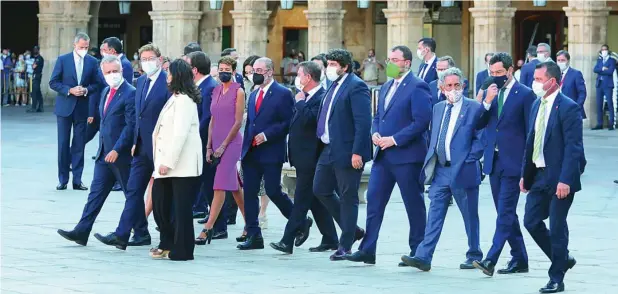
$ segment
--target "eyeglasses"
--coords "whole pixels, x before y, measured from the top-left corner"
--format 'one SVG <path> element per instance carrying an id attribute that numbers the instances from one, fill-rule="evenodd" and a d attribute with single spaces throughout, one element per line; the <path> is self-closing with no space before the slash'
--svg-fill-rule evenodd
<path id="1" fill-rule="evenodd" d="M 157 57 L 151 57 L 149 58 L 141 58 L 140 61 L 143 62 L 154 61 L 158 59 Z"/>

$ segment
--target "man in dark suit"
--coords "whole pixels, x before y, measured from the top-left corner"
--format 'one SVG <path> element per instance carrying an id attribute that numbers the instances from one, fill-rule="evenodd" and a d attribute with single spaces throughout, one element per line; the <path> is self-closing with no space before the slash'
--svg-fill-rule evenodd
<path id="1" fill-rule="evenodd" d="M 253 81 L 260 88 L 250 94 L 247 112 L 247 120 L 244 134 L 241 161 L 244 178 L 244 198 L 247 239 L 236 247 L 241 250 L 264 249 L 264 243 L 258 221 L 259 207 L 258 195 L 262 177 L 266 193 L 285 217 L 289 218 L 292 211 L 292 203 L 287 194 L 283 193 L 280 182 L 282 167 L 286 159 L 286 143 L 293 112 L 294 99 L 290 90 L 276 82 L 273 77 L 274 71 L 274 65 L 269 58 L 264 57 L 256 60 L 253 67 L 254 71 Z"/>
<path id="2" fill-rule="evenodd" d="M 184 47 L 183 51 L 184 55 L 183 57 L 187 57 L 190 53 L 195 52 L 203 52 L 200 45 L 196 42 L 190 42 Z"/>
<path id="3" fill-rule="evenodd" d="M 102 119 L 98 150 L 96 159 L 93 179 L 89 196 L 79 223 L 71 231 L 57 230 L 61 236 L 82 246 L 86 245 L 94 223 L 101 209 L 115 182 L 120 182 L 122 187 L 126 191 L 131 165 L 131 150 L 135 119 L 135 88 L 127 81 L 123 79 L 121 61 L 117 56 L 105 56 L 101 63 L 101 70 L 108 86 L 102 92 L 99 112 Z M 116 240 L 115 244 L 119 249 L 126 250 L 126 240 Z M 99 240 L 100 235 L 94 234 Z"/>
<path id="4" fill-rule="evenodd" d="M 365 163 L 371 160 L 371 110 L 370 93 L 366 84 L 357 76 L 353 72 L 353 62 L 351 54 L 343 49 L 332 49 L 326 55 L 328 66 L 326 72 L 327 78 L 333 82 L 328 91 L 320 108 L 318 116 L 317 135 L 324 145 L 317 164 L 313 186 L 314 193 L 326 207 L 339 225 L 342 231 L 337 251 L 330 256 L 330 260 L 344 260 L 346 254 L 350 254 L 353 243 L 364 238 L 364 231 L 357 227 L 358 209 L 359 200 L 358 195 L 358 190 Z M 335 195 L 335 189 L 339 195 Z"/>
<path id="5" fill-rule="evenodd" d="M 423 38 L 419 40 L 417 47 L 417 56 L 422 62 L 419 68 L 418 73 L 418 77 L 428 83 L 438 79 L 436 69 L 437 57 L 435 53 L 436 47 L 436 41 L 432 38 Z"/>
<path id="6" fill-rule="evenodd" d="M 43 112 L 43 104 L 44 104 L 40 86 L 42 79 L 42 75 L 44 64 L 44 59 L 39 53 L 39 46 L 34 46 L 32 53 L 32 58 L 35 60 L 32 66 L 33 70 L 32 85 L 32 108 L 26 112 Z"/>
<path id="7" fill-rule="evenodd" d="M 559 83 L 561 93 L 570 98 L 580 106 L 582 118 L 587 118 L 584 109 L 584 105 L 587 95 L 586 87 L 582 72 L 570 66 L 570 54 L 566 50 L 562 50 L 557 53 L 557 64 L 560 68 L 562 75 L 561 81 Z"/>
<path id="8" fill-rule="evenodd" d="M 599 57 L 593 71 L 597 74 L 596 83 L 597 124 L 592 130 L 599 130 L 603 128 L 604 103 L 606 100 L 609 111 L 609 130 L 614 130 L 614 118 L 613 93 L 614 84 L 613 79 L 613 75 L 616 68 L 616 60 L 610 57 L 609 49 L 608 45 L 602 45 Z"/>
<path id="9" fill-rule="evenodd" d="M 280 242 L 269 244 L 274 249 L 289 254 L 293 253 L 293 245 L 300 246 L 307 240 L 312 222 L 310 217 L 308 222 L 307 213 L 311 210 L 319 230 L 322 234 L 322 240 L 319 246 L 310 249 L 311 252 L 317 252 L 338 249 L 338 238 L 333 219 L 324 205 L 314 196 L 312 187 L 319 154 L 320 144 L 316 134 L 318 112 L 324 95 L 326 91 L 321 87 L 320 82 L 321 69 L 317 64 L 308 61 L 300 63 L 295 83 L 299 91 L 295 98 L 295 112 L 290 125 L 288 149 L 289 164 L 296 169 L 296 186 L 293 209 L 285 228 L 284 234 Z"/>
<path id="10" fill-rule="evenodd" d="M 159 48 L 153 44 L 146 44 L 139 49 L 141 67 L 145 73 L 137 80 L 135 100 L 136 122 L 131 153 L 133 157 L 130 174 L 125 194 L 126 198 L 124 208 L 115 232 L 100 240 L 109 245 L 118 245 L 116 239 L 125 242 L 129 239 L 132 228 L 134 234 L 132 239 L 126 244 L 130 246 L 143 246 L 151 244 L 151 237 L 148 231 L 148 227 L 144 212 L 144 195 L 154 170 L 152 136 L 159 114 L 170 96 L 167 86 L 167 73 L 161 69 L 163 60 Z"/>
<path id="11" fill-rule="evenodd" d="M 328 90 L 328 89 L 332 83 L 333 82 L 326 78 L 325 71 L 328 65 L 327 61 L 325 57 L 325 54 L 322 53 L 315 56 L 311 59 L 311 61 L 317 64 L 320 68 L 321 69 L 320 84 L 324 89 L 324 90 Z"/>
<path id="12" fill-rule="evenodd" d="M 475 85 L 475 94 L 474 92 L 475 98 L 477 94 L 478 94 L 481 87 L 484 82 L 489 76 L 489 64 L 491 57 L 493 57 L 494 53 L 486 53 L 485 56 L 485 62 L 486 68 L 483 69 L 476 74 Z"/>
<path id="13" fill-rule="evenodd" d="M 528 193 L 525 208 L 524 225 L 536 243 L 552 262 L 549 271 L 550 281 L 538 291 L 542 293 L 554 293 L 564 291 L 564 278 L 566 271 L 576 265 L 576 260 L 570 256 L 568 248 L 569 236 L 567 221 L 568 212 L 573 202 L 575 193 L 581 190 L 580 174 L 582 162 L 579 158 L 584 158 L 581 110 L 577 103 L 560 93 L 558 81 L 561 76 L 559 67 L 552 61 L 538 64 L 535 71 L 533 89 L 539 98 L 533 104 L 529 125 L 530 126 L 525 148 L 524 164 L 521 170 L 520 191 Z M 549 216 L 549 231 L 544 222 Z"/>
<path id="14" fill-rule="evenodd" d="M 102 82 L 98 73 L 98 61 L 93 57 L 87 54 L 90 38 L 86 33 L 78 33 L 74 40 L 74 50 L 70 53 L 59 56 L 54 67 L 49 84 L 50 88 L 57 92 L 55 111 L 57 117 L 58 135 L 58 172 L 59 184 L 55 189 L 60 190 L 66 190 L 69 179 L 69 172 L 72 168 L 74 190 L 87 190 L 88 188 L 83 185 L 81 179 L 84 163 L 84 149 L 86 141 L 89 99 L 95 99 L 99 98 L 98 92 Z M 73 129 L 72 141 L 70 144 L 71 130 Z"/>
<path id="15" fill-rule="evenodd" d="M 376 113 L 373 119 L 372 138 L 373 144 L 376 146 L 367 195 L 368 204 L 367 209 L 366 234 L 357 252 L 346 257 L 346 260 L 375 264 L 377 242 L 386 207 L 395 185 L 398 185 L 408 215 L 409 231 L 409 245 L 413 255 L 423 238 L 425 231 L 426 210 L 423 197 L 424 187 L 420 179 L 423 161 L 427 152 L 426 134 L 431 118 L 431 98 L 427 84 L 409 71 L 413 56 L 411 50 L 405 46 L 396 46 L 389 53 L 389 63 L 386 70 L 389 77 L 394 78 L 382 86 Z"/>
<path id="16" fill-rule="evenodd" d="M 225 48 L 221 53 L 221 57 L 229 56 L 233 58 L 238 62 L 239 58 L 238 51 L 234 48 Z M 239 83 L 243 89 L 244 91 L 244 82 L 243 77 L 240 73 L 236 72 L 233 77 L 233 82 Z M 240 69 L 243 70 L 245 69 Z"/>
<path id="17" fill-rule="evenodd" d="M 450 68 L 444 72 L 440 79 L 442 89 L 446 94 L 447 100 L 437 103 L 433 109 L 433 114 L 430 144 L 423 168 L 425 184 L 431 184 L 429 194 L 431 201 L 425 234 L 424 238 L 412 256 L 402 256 L 402 261 L 407 265 L 426 271 L 430 270 L 434 252 L 442 230 L 451 197 L 455 198 L 463 218 L 468 239 L 468 250 L 466 254 L 466 260 L 460 265 L 460 269 L 473 269 L 472 262 L 483 257 L 480 247 L 479 239 L 478 195 L 481 176 L 479 161 L 482 156 L 484 145 L 476 128 L 483 110 L 481 104 L 476 101 L 463 97 L 463 74 L 458 68 Z"/>
<path id="18" fill-rule="evenodd" d="M 439 78 L 429 83 L 429 87 L 431 95 L 431 100 L 432 106 L 441 101 L 446 100 L 446 96 L 441 90 L 438 84 Z M 439 58 L 436 64 L 436 70 L 438 77 L 442 73 L 448 69 L 456 66 L 454 61 L 452 57 L 447 55 Z M 463 90 L 464 96 L 467 96 L 469 89 L 468 84 L 468 80 L 464 78 L 462 81 L 463 85 Z"/>
<path id="19" fill-rule="evenodd" d="M 519 83 L 529 88 L 532 86 L 534 72 L 536 65 L 541 62 L 537 58 L 537 46 L 530 46 L 526 52 L 528 61 L 521 69 L 521 71 Z"/>
<path id="20" fill-rule="evenodd" d="M 484 109 L 478 128 L 484 128 L 484 136 L 487 143 L 484 154 L 484 173 L 490 176 L 490 183 L 493 197 L 497 212 L 496 227 L 492 245 L 484 261 L 475 261 L 475 266 L 481 269 L 486 274 L 492 276 L 497 262 L 506 241 L 510 244 L 512 258 L 506 269 L 499 270 L 498 274 L 507 274 L 528 272 L 528 258 L 516 211 L 519 198 L 518 179 L 520 174 L 531 106 L 536 97 L 530 89 L 515 80 L 513 76 L 513 60 L 509 54 L 501 52 L 495 54 L 490 61 L 490 71 L 493 81 L 486 91 L 483 103 Z"/>

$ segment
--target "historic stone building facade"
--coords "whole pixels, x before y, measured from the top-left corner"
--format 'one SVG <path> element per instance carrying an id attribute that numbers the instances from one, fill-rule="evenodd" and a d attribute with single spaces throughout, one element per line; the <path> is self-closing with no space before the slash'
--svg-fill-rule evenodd
<path id="1" fill-rule="evenodd" d="M 152 11 L 148 12 L 152 22 L 152 39 L 162 50 L 166 56 L 179 57 L 188 42 L 199 41 L 205 51 L 212 55 L 220 53 L 222 41 L 221 27 L 231 15 L 233 34 L 233 46 L 239 51 L 241 58 L 253 55 L 269 56 L 269 51 L 275 50 L 279 56 L 270 56 L 274 59 L 280 59 L 282 52 L 281 48 L 273 49 L 269 37 L 278 18 L 284 18 L 273 1 L 259 0 L 228 0 L 224 2 L 228 10 L 210 10 L 210 1 L 158 1 L 152 1 Z M 389 0 L 382 11 L 386 20 L 386 44 L 376 44 L 372 20 L 377 6 L 373 4 L 366 14 L 356 11 L 356 2 L 336 0 L 310 0 L 302 3 L 304 19 L 287 19 L 293 23 L 300 23 L 308 29 L 307 56 L 311 57 L 332 48 L 351 47 L 350 37 L 357 39 L 353 52 L 358 56 L 370 48 L 381 47 L 389 48 L 401 44 L 416 47 L 417 40 L 425 34 L 424 27 L 428 10 L 423 1 L 411 0 Z M 533 7 L 531 2 L 495 0 L 464 1 L 461 16 L 461 40 L 459 64 L 472 80 L 477 71 L 484 68 L 484 55 L 488 52 L 513 52 L 515 16 L 518 7 Z M 568 18 L 568 49 L 573 57 L 572 66 L 583 71 L 587 82 L 588 95 L 586 110 L 591 121 L 595 121 L 595 96 L 594 81 L 596 76 L 592 71 L 601 45 L 607 42 L 608 17 L 612 7 L 618 7 L 615 1 L 589 0 L 573 0 L 569 1 L 547 1 L 554 10 L 563 10 Z M 96 31 L 100 1 L 72 1 L 40 0 L 39 5 L 39 45 L 46 62 L 44 78 L 48 78 L 57 56 L 70 51 L 75 33 L 79 31 L 90 32 L 96 45 L 97 41 Z"/>

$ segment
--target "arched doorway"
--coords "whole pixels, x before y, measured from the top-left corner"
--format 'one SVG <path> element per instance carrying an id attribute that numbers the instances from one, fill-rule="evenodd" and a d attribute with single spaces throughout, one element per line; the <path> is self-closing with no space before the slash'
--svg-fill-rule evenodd
<path id="1" fill-rule="evenodd" d="M 551 55 L 553 59 L 558 51 L 563 49 L 563 44 L 565 40 L 564 31 L 566 24 L 566 17 L 564 11 L 517 11 L 515 16 L 516 32 L 516 40 L 515 44 L 516 48 L 515 54 L 518 59 L 524 59 L 527 48 L 531 45 L 536 45 L 540 43 L 546 43 L 550 45 L 552 49 Z"/>
<path id="2" fill-rule="evenodd" d="M 17 54 L 20 54 L 27 50 L 31 50 L 33 46 L 38 45 L 39 24 L 37 15 L 39 12 L 39 6 L 38 1 L 1 1 L 1 24 L 2 28 L 1 41 L 1 47 L 10 49 Z"/>

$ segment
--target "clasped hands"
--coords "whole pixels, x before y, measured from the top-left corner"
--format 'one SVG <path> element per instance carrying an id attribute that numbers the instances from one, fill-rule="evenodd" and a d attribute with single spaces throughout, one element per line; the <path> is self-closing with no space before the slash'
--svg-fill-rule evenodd
<path id="1" fill-rule="evenodd" d="M 383 137 L 382 138 L 380 134 L 376 132 L 376 133 L 373 134 L 372 139 L 373 144 L 381 148 L 381 150 L 384 150 L 395 145 L 395 141 L 393 137 L 391 136 Z"/>
<path id="2" fill-rule="evenodd" d="M 79 96 L 84 96 L 87 92 L 86 88 L 83 87 L 78 85 L 72 88 L 70 88 L 69 93 L 74 96 L 81 97 Z"/>

